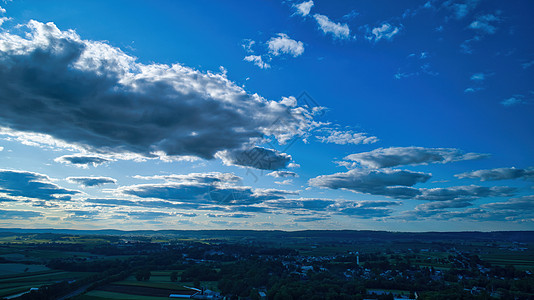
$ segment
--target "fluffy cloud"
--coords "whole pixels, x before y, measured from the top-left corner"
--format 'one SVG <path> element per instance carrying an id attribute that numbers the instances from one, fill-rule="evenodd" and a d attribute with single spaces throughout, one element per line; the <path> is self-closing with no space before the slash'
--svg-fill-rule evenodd
<path id="1" fill-rule="evenodd" d="M 309 1 L 308 1 L 293 5 L 296 9 L 296 13 L 302 16 L 308 16 L 314 4 L 312 0 Z"/>
<path id="2" fill-rule="evenodd" d="M 354 169 L 347 172 L 328 175 L 322 175 L 309 180 L 309 184 L 313 186 L 334 189 L 343 189 L 361 193 L 388 196 L 401 199 L 409 199 L 417 196 L 422 192 L 410 187 L 418 183 L 423 183 L 431 178 L 431 174 L 401 170 L 388 169 L 378 170 L 370 170 Z"/>
<path id="3" fill-rule="evenodd" d="M 328 135 L 317 135 L 316 138 L 320 141 L 324 143 L 332 143 L 340 145 L 352 144 L 356 145 L 357 144 L 369 144 L 377 142 L 378 138 L 374 136 L 367 136 L 367 134 L 358 132 L 354 132 L 350 130 L 323 129 L 318 131 L 324 132 Z"/>
<path id="4" fill-rule="evenodd" d="M 299 177 L 297 173 L 289 171 L 274 171 L 269 173 L 266 175 L 271 176 L 276 178 L 293 177 Z"/>
<path id="5" fill-rule="evenodd" d="M 97 186 L 109 183 L 115 184 L 116 180 L 112 178 L 108 177 L 69 177 L 66 179 L 70 182 L 75 183 L 83 185 L 81 186 L 90 187 Z"/>
<path id="6" fill-rule="evenodd" d="M 62 200 L 67 201 L 72 200 L 70 196 L 79 193 L 78 191 L 64 189 L 52 183 L 48 176 L 33 172 L 13 170 L 8 170 L 0 169 L 0 192 L 10 197 L 21 197 L 40 200 Z"/>
<path id="7" fill-rule="evenodd" d="M 0 34 L 0 120 L 4 126 L 14 130 L 47 134 L 55 138 L 84 148 L 92 152 L 107 153 L 135 153 L 148 157 L 156 157 L 161 153 L 170 156 L 193 156 L 210 159 L 219 151 L 237 149 L 250 144 L 262 136 L 273 136 L 283 143 L 287 136 L 294 136 L 306 130 L 311 121 L 311 114 L 303 108 L 291 107 L 279 102 L 267 100 L 255 94 L 251 95 L 228 79 L 225 74 L 204 73 L 178 64 L 171 65 L 138 63 L 135 58 L 105 43 L 81 39 L 73 30 L 61 31 L 52 23 L 45 24 L 31 20 L 25 27 L 28 31 L 18 35 L 5 31 Z M 283 133 L 283 138 L 277 135 L 280 130 L 272 126 L 279 119 L 290 125 Z"/>
<path id="8" fill-rule="evenodd" d="M 332 34 L 333 38 L 344 39 L 348 39 L 350 35 L 350 29 L 346 23 L 336 23 L 330 20 L 327 16 L 319 14 L 314 14 L 313 17 L 317 22 L 321 31 L 326 34 Z"/>
<path id="9" fill-rule="evenodd" d="M 496 32 L 497 28 L 494 24 L 500 21 L 500 18 L 492 14 L 486 14 L 488 15 L 483 15 L 476 18 L 476 20 L 472 22 L 469 26 L 469 28 L 488 34 L 493 34 Z"/>
<path id="10" fill-rule="evenodd" d="M 377 42 L 382 39 L 391 40 L 394 36 L 400 32 L 400 28 L 392 25 L 388 23 L 383 23 L 381 26 L 373 28 L 369 30 L 367 35 L 366 38 L 371 41 Z"/>
<path id="11" fill-rule="evenodd" d="M 271 67 L 269 63 L 264 62 L 262 56 L 256 55 L 249 55 L 244 57 L 244 60 L 250 62 L 255 63 L 253 64 L 263 69 L 267 69 Z"/>
<path id="12" fill-rule="evenodd" d="M 222 151 L 217 155 L 222 159 L 224 164 L 242 166 L 265 170 L 275 170 L 287 167 L 287 166 L 291 160 L 291 156 L 287 154 L 279 152 L 275 150 L 259 147 L 252 147 L 254 148 L 243 150 Z"/>
<path id="13" fill-rule="evenodd" d="M 528 180 L 534 180 L 534 168 L 532 167 L 524 169 L 511 167 L 513 168 L 498 168 L 492 169 L 480 170 L 459 174 L 455 176 L 461 179 L 466 178 L 471 178 L 478 179 L 482 181 L 504 180 L 511 179 L 516 179 L 520 178 Z"/>
<path id="14" fill-rule="evenodd" d="M 300 56 L 304 51 L 304 47 L 302 42 L 291 39 L 287 34 L 282 33 L 278 33 L 278 37 L 272 37 L 267 43 L 269 51 L 272 55 L 277 56 L 284 54 L 288 54 L 294 57 Z"/>
<path id="15" fill-rule="evenodd" d="M 464 153 L 458 149 L 448 148 L 434 148 L 412 147 L 392 147 L 388 148 L 380 148 L 369 152 L 365 152 L 348 155 L 345 159 L 353 161 L 362 166 L 373 168 L 379 168 L 392 167 L 404 165 L 416 165 L 432 163 L 445 163 L 483 158 L 488 156 L 486 154 L 470 153 Z"/>

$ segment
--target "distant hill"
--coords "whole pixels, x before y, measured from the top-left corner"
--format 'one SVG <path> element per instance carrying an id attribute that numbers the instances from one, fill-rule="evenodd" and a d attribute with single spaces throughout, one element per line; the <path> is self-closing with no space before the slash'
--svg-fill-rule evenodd
<path id="1" fill-rule="evenodd" d="M 18 233 L 22 234 L 41 233 L 47 233 L 77 235 L 98 235 L 131 236 L 164 236 L 180 238 L 225 239 L 251 239 L 266 240 L 287 239 L 324 240 L 345 240 L 349 241 L 360 240 L 373 241 L 371 240 L 390 241 L 408 241 L 413 240 L 426 241 L 453 240 L 458 241 L 462 240 L 499 241 L 534 242 L 534 231 L 505 231 L 483 232 L 470 231 L 462 232 L 395 232 L 379 231 L 357 230 L 315 230 L 293 231 L 284 231 L 276 230 L 272 231 L 260 230 L 146 230 L 126 231 L 110 229 L 98 230 L 49 229 L 0 228 L 0 233 Z"/>

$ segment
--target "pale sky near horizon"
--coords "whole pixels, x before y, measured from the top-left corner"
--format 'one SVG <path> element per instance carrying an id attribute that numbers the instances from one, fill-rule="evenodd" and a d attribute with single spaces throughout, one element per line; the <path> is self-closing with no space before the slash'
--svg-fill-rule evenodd
<path id="1" fill-rule="evenodd" d="M 453 0 L 395 1 L 53 1 L 0 0 L 0 227 L 98 229 L 354 229 L 399 231 L 534 230 L 534 20 L 534 3 L 530 1 Z"/>

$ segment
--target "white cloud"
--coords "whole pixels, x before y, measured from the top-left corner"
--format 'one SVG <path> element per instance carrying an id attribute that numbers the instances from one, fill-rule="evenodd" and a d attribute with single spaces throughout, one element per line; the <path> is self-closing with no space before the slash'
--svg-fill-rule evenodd
<path id="1" fill-rule="evenodd" d="M 521 65 L 523 69 L 525 69 L 529 68 L 534 65 L 534 60 L 524 63 Z"/>
<path id="2" fill-rule="evenodd" d="M 0 146 L 0 151 L 3 151 L 4 149 L 4 147 Z"/>
<path id="3" fill-rule="evenodd" d="M 244 39 L 242 45 L 243 49 L 248 53 L 253 53 L 252 47 L 254 46 L 256 42 L 254 40 L 248 39 Z"/>
<path id="4" fill-rule="evenodd" d="M 479 0 L 473 0 L 457 1 L 461 3 L 456 3 L 452 0 L 448 0 L 443 3 L 443 7 L 444 6 L 453 11 L 454 15 L 456 19 L 461 19 L 468 15 L 478 4 Z"/>
<path id="5" fill-rule="evenodd" d="M 374 29 L 369 30 L 366 38 L 371 41 L 377 42 L 382 39 L 391 40 L 394 36 L 400 32 L 400 28 L 392 25 L 388 23 L 383 23 L 381 26 L 373 28 Z"/>
<path id="6" fill-rule="evenodd" d="M 366 133 L 354 132 L 350 130 L 341 130 L 327 129 L 321 131 L 325 132 L 326 130 L 327 136 L 315 136 L 318 140 L 324 143 L 332 143 L 341 145 L 350 144 L 371 144 L 377 142 L 378 138 L 374 136 L 367 136 Z"/>
<path id="7" fill-rule="evenodd" d="M 483 15 L 476 18 L 476 20 L 472 22 L 469 26 L 469 28 L 480 31 L 480 32 L 488 34 L 493 34 L 496 32 L 497 28 L 494 24 L 500 22 L 500 18 L 492 14 L 486 14 L 488 15 Z"/>
<path id="8" fill-rule="evenodd" d="M 4 8 L 0 6 L 0 13 L 6 13 L 6 9 L 4 9 Z"/>
<path id="9" fill-rule="evenodd" d="M 526 102 L 523 98 L 525 97 L 521 95 L 515 95 L 515 96 L 508 98 L 502 101 L 501 102 L 502 105 L 506 107 L 509 107 L 522 104 L 525 104 Z"/>
<path id="10" fill-rule="evenodd" d="M 271 67 L 270 64 L 267 63 L 263 61 L 262 56 L 258 55 L 249 55 L 244 57 L 244 60 L 250 62 L 254 63 L 254 64 L 262 69 L 266 69 Z"/>
<path id="11" fill-rule="evenodd" d="M 302 107 L 289 107 L 276 101 L 270 101 L 256 94 L 249 94 L 242 88 L 229 80 L 224 73 L 202 72 L 182 65 L 144 64 L 137 62 L 135 58 L 103 42 L 83 40 L 73 30 L 61 31 L 53 23 L 30 22 L 13 33 L 7 30 L 0 33 L 0 119 L 3 126 L 15 131 L 43 134 L 91 152 L 110 154 L 133 153 L 150 158 L 164 156 L 194 156 L 211 160 L 218 151 L 239 149 L 248 146 L 262 136 L 274 137 L 281 143 L 307 130 L 312 121 L 312 114 Z M 20 107 L 36 107 L 42 109 L 20 112 Z M 278 123 L 284 123 L 286 130 L 282 131 Z"/>
<path id="12" fill-rule="evenodd" d="M 482 73 L 477 73 L 473 74 L 470 78 L 470 80 L 475 81 L 484 81 L 486 79 L 487 75 L 488 74 Z"/>
<path id="13" fill-rule="evenodd" d="M 267 43 L 270 53 L 275 56 L 278 56 L 282 54 L 288 54 L 294 57 L 300 56 L 304 51 L 304 47 L 302 42 L 291 39 L 287 34 L 282 33 L 278 33 L 278 37 L 272 37 Z"/>
<path id="14" fill-rule="evenodd" d="M 312 6 L 313 8 L 314 2 L 311 0 L 309 1 L 308 1 L 293 5 L 296 9 L 296 13 L 302 16 L 306 16 L 310 13 Z"/>
<path id="15" fill-rule="evenodd" d="M 317 22 L 321 30 L 326 34 L 330 33 L 335 38 L 344 39 L 348 39 L 350 34 L 350 29 L 346 23 L 336 23 L 330 20 L 327 16 L 319 14 L 314 14 L 313 16 Z"/>
<path id="16" fill-rule="evenodd" d="M 294 182 L 293 181 L 292 179 L 285 179 L 287 180 L 279 181 L 275 181 L 276 184 L 283 185 L 290 185 Z"/>

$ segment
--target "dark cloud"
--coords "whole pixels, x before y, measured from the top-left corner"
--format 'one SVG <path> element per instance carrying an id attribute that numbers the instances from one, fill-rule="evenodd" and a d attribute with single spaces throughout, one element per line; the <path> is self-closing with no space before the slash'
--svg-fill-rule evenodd
<path id="1" fill-rule="evenodd" d="M 68 177 L 67 179 L 69 182 L 76 183 L 80 184 L 86 187 L 90 187 L 97 186 L 109 183 L 115 184 L 116 180 L 112 178 L 108 177 Z"/>
<path id="2" fill-rule="evenodd" d="M 464 153 L 458 149 L 448 148 L 434 148 L 412 147 L 391 147 L 389 148 L 381 148 L 368 152 L 358 153 L 349 155 L 344 159 L 352 161 L 359 165 L 371 168 L 384 168 L 405 165 L 416 165 L 432 163 L 446 163 L 465 160 L 469 160 L 483 158 L 488 156 L 487 154 L 471 153 Z"/>
<path id="3" fill-rule="evenodd" d="M 266 175 L 271 176 L 277 178 L 294 177 L 299 177 L 297 173 L 289 171 L 274 171 L 269 173 Z"/>
<path id="4" fill-rule="evenodd" d="M 386 207 L 402 205 L 397 201 L 345 201 L 347 202 L 342 202 L 334 206 L 337 210 L 337 214 L 347 215 L 351 216 L 365 219 L 374 218 L 381 218 L 386 217 L 392 214 L 393 210 Z"/>
<path id="5" fill-rule="evenodd" d="M 460 174 L 456 175 L 455 176 L 461 179 L 466 178 L 471 178 L 478 179 L 482 181 L 504 180 L 511 179 L 517 179 L 534 180 L 534 168 L 532 167 L 524 169 L 511 167 L 513 168 L 499 168 L 483 170 L 479 170 Z"/>
<path id="6" fill-rule="evenodd" d="M 195 204 L 241 205 L 260 203 L 267 200 L 279 199 L 286 195 L 292 195 L 296 192 L 292 192 L 277 190 L 255 190 L 250 187 L 234 186 L 211 185 L 190 183 L 166 183 L 164 184 L 146 184 L 121 187 L 120 190 L 123 194 L 136 196 L 142 198 L 155 198 L 175 202 L 181 202 Z"/>
<path id="7" fill-rule="evenodd" d="M 287 154 L 279 152 L 275 150 L 259 147 L 254 147 L 250 149 L 240 150 L 224 151 L 219 154 L 220 157 L 226 165 L 235 165 L 255 168 L 265 170 L 275 170 L 285 168 L 291 160 L 291 156 Z"/>
<path id="8" fill-rule="evenodd" d="M 50 182 L 50 180 L 47 176 L 37 173 L 24 171 L 8 170 L 4 170 L 0 169 L 0 192 L 12 197 L 22 197 L 43 200 L 62 200 L 66 201 L 71 200 L 70 196 L 79 193 L 78 191 L 64 189 Z"/>
<path id="9" fill-rule="evenodd" d="M 279 200 L 274 200 L 266 202 L 263 204 L 273 209 L 283 210 L 287 213 L 296 215 L 308 213 L 331 213 L 341 215 L 348 215 L 353 217 L 366 218 L 384 217 L 390 215 L 393 211 L 387 207 L 401 205 L 401 202 L 397 201 L 352 201 L 342 200 L 320 199 L 283 199 Z"/>
<path id="10" fill-rule="evenodd" d="M 451 208 L 462 208 L 471 206 L 474 204 L 469 200 L 460 199 L 458 200 L 448 200 L 431 202 L 418 205 L 417 207 L 421 209 L 430 210 L 446 209 Z"/>
<path id="11" fill-rule="evenodd" d="M 57 162 L 76 165 L 76 166 L 87 167 L 92 164 L 95 167 L 101 164 L 111 161 L 112 160 L 108 159 L 98 156 L 78 154 L 76 155 L 67 155 L 56 158 L 55 161 Z"/>
<path id="12" fill-rule="evenodd" d="M 142 198 L 154 198 L 172 202 L 177 202 L 186 203 L 194 205 L 248 205 L 255 204 L 270 200 L 281 199 L 288 195 L 294 195 L 298 192 L 273 189 L 254 189 L 250 187 L 233 185 L 240 178 L 230 173 L 193 173 L 188 175 L 174 175 L 173 178 L 180 178 L 180 181 L 171 181 L 161 184 L 144 184 L 120 187 L 117 191 L 123 194 L 136 196 Z"/>
<path id="13" fill-rule="evenodd" d="M 418 205 L 413 211 L 406 211 L 396 218 L 413 221 L 414 220 L 420 220 L 431 219 L 447 221 L 453 220 L 472 221 L 478 222 L 483 221 L 516 222 L 532 222 L 534 219 L 534 196 L 530 195 L 517 198 L 512 198 L 507 201 L 484 204 L 479 207 L 468 208 L 464 210 L 451 211 L 445 209 L 452 208 L 461 208 L 461 204 L 467 202 L 463 201 L 455 201 L 435 202 Z M 442 203 L 452 205 L 439 205 Z M 450 204 L 455 202 L 457 205 Z"/>
<path id="14" fill-rule="evenodd" d="M 344 189 L 356 192 L 377 195 L 381 195 L 404 199 L 414 198 L 421 193 L 419 190 L 411 187 L 416 184 L 426 182 L 431 176 L 431 174 L 401 170 L 388 169 L 378 170 L 370 170 L 354 169 L 343 173 L 337 173 L 329 175 L 322 175 L 309 180 L 309 184 L 313 186 L 334 189 Z"/>
<path id="15" fill-rule="evenodd" d="M 18 210 L 6 210 L 0 209 L 0 219 L 27 219 L 31 218 L 42 217 L 43 215 L 42 213 L 34 211 Z"/>
<path id="16" fill-rule="evenodd" d="M 73 30 L 61 31 L 52 23 L 44 24 L 33 20 L 15 32 L 23 32 L 17 35 L 6 30 L 0 36 L 0 119 L 3 126 L 17 131 L 42 133 L 97 153 L 136 153 L 146 157 L 169 156 L 193 156 L 210 159 L 219 151 L 240 149 L 250 145 L 261 137 L 275 137 L 281 144 L 308 131 L 313 120 L 310 112 L 287 101 L 269 101 L 256 94 L 248 94 L 243 88 L 228 80 L 225 74 L 204 73 L 181 65 L 143 64 L 120 50 L 102 42 L 83 40 Z"/>
<path id="17" fill-rule="evenodd" d="M 239 181 L 242 179 L 234 174 L 230 173 L 211 172 L 209 173 L 200 173 L 178 174 L 161 175 L 149 176 L 143 176 L 137 175 L 133 177 L 137 179 L 150 180 L 161 180 L 179 182 L 191 182 L 203 184 L 224 183 L 222 182 L 230 183 L 234 183 Z"/>
<path id="18" fill-rule="evenodd" d="M 488 203 L 480 206 L 480 207 L 494 210 L 505 211 L 528 212 L 534 215 L 534 195 L 528 195 L 530 196 L 525 196 L 517 198 L 513 198 L 505 202 Z"/>
<path id="19" fill-rule="evenodd" d="M 420 200 L 443 201 L 450 200 L 457 200 L 461 199 L 468 200 L 472 200 L 485 197 L 505 197 L 513 195 L 515 188 L 502 186 L 486 187 L 472 185 L 468 186 L 459 186 L 443 188 L 424 189 L 420 189 L 421 194 L 414 198 Z"/>

